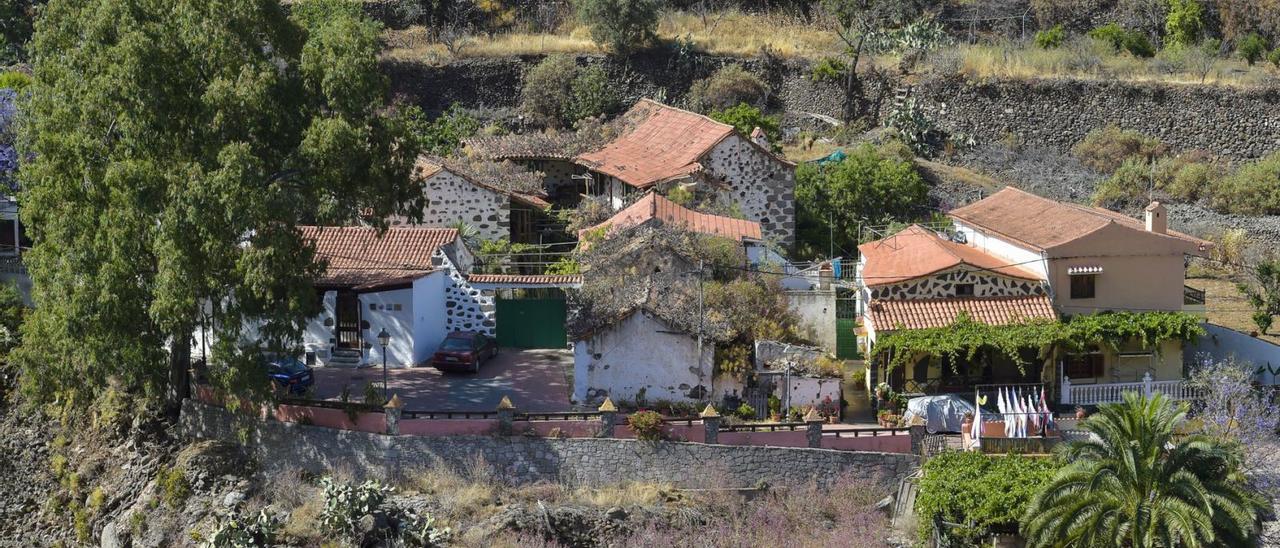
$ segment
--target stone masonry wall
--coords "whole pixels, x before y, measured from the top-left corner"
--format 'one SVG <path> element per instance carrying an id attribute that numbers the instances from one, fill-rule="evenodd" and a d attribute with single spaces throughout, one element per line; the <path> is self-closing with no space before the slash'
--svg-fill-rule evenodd
<path id="1" fill-rule="evenodd" d="M 845 473 L 878 483 L 888 491 L 919 465 L 915 455 L 800 448 L 713 445 L 673 442 L 645 442 L 624 439 L 552 438 L 517 436 L 390 436 L 271 421 L 261 422 L 254 417 L 234 415 L 223 409 L 185 400 L 179 423 L 186 439 L 209 439 L 237 443 L 246 442 L 260 465 L 268 470 L 278 467 L 300 467 L 316 473 L 344 467 L 389 477 L 439 463 L 463 469 L 480 456 L 506 481 L 520 483 L 547 481 L 599 486 L 631 481 L 669 482 L 688 487 L 749 487 L 763 481 L 776 486 L 798 486 L 814 481 L 826 483 Z"/>
<path id="2" fill-rule="evenodd" d="M 422 225 L 449 228 L 460 220 L 476 229 L 479 238 L 487 241 L 510 237 L 509 218 L 509 199 L 506 195 L 474 185 L 463 178 L 445 169 L 426 179 L 424 191 L 428 202 Z"/>
<path id="3" fill-rule="evenodd" d="M 948 131 L 967 133 L 980 142 L 994 142 L 1012 134 L 1025 143 L 1068 150 L 1091 131 L 1112 124 L 1154 136 L 1179 150 L 1199 149 L 1237 160 L 1262 156 L 1280 149 L 1280 88 L 1240 89 L 1227 87 L 1069 80 L 999 81 L 969 81 L 959 76 L 929 80 L 911 91 L 923 107 L 930 109 L 939 125 Z"/>
<path id="4" fill-rule="evenodd" d="M 449 278 L 445 285 L 445 300 L 446 332 L 463 331 L 474 331 L 483 333 L 491 337 L 496 336 L 496 305 L 493 293 L 473 288 L 459 269 L 453 267 L 452 262 L 442 250 L 438 250 L 433 256 L 433 264 L 445 267 Z"/>
<path id="5" fill-rule="evenodd" d="M 1041 295 L 1046 295 L 1046 288 L 1043 282 L 1018 279 L 967 270 L 954 270 L 924 278 L 890 285 L 871 288 L 871 299 L 926 299 L 955 298 L 955 284 L 974 284 L 974 297 L 999 297 Z"/>
<path id="6" fill-rule="evenodd" d="M 945 130 L 967 133 L 980 143 L 998 142 L 1015 133 L 1024 143 L 1067 150 L 1091 130 L 1113 124 L 1155 135 L 1178 150 L 1202 149 L 1231 158 L 1241 159 L 1258 157 L 1280 149 L 1280 86 L 1251 89 L 1215 86 L 1084 80 L 994 80 L 970 81 L 960 75 L 926 79 L 911 92 Z M 664 49 L 629 58 L 578 56 L 579 64 L 601 64 L 617 88 L 626 91 L 621 103 L 629 104 L 642 97 L 665 97 L 666 101 L 680 107 L 692 81 L 708 76 L 723 65 L 738 63 L 765 79 L 773 94 L 768 101 L 770 111 L 782 113 L 785 127 L 821 126 L 808 113 L 840 117 L 843 96 L 837 84 L 813 81 L 810 64 L 797 60 L 769 64 L 757 58 L 746 59 L 700 55 L 676 58 Z M 538 56 L 471 59 L 436 67 L 420 63 L 387 63 L 384 67 L 398 96 L 436 113 L 456 101 L 469 108 L 491 109 L 497 114 L 514 116 L 524 72 L 542 59 Z M 866 80 L 866 100 L 870 111 L 888 114 L 897 80 Z"/>
<path id="7" fill-rule="evenodd" d="M 795 206 L 794 199 L 795 177 L 794 167 L 755 146 L 740 136 L 731 135 L 714 148 L 707 156 L 705 168 L 715 177 L 725 182 L 729 188 L 721 198 L 738 205 L 746 218 L 760 222 L 764 236 L 786 247 L 791 246 L 795 238 Z"/>

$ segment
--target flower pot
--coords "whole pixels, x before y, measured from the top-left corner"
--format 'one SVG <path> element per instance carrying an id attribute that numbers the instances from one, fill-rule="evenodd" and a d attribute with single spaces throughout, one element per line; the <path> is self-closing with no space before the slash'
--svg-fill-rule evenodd
<path id="1" fill-rule="evenodd" d="M 1077 408 L 1075 412 L 1075 416 L 1077 420 L 1081 420 L 1085 419 L 1087 415 L 1085 410 L 1082 408 Z"/>

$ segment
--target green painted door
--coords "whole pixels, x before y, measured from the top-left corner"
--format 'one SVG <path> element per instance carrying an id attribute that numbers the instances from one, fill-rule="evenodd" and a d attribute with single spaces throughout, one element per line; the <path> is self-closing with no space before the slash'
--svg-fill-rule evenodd
<path id="1" fill-rule="evenodd" d="M 861 359 L 857 346 L 856 323 L 856 299 L 851 292 L 841 291 L 836 300 L 836 354 L 839 359 Z"/>
<path id="2" fill-rule="evenodd" d="M 548 298 L 504 299 L 498 298 L 496 302 L 496 327 L 498 344 L 503 347 L 528 348 L 565 348 L 567 344 L 566 324 L 566 305 L 563 299 Z"/>

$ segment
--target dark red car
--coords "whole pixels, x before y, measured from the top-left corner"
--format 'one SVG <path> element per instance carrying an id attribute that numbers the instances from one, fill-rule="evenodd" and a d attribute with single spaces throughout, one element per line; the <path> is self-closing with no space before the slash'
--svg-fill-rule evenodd
<path id="1" fill-rule="evenodd" d="M 452 332 L 446 337 L 432 357 L 431 365 L 439 370 L 449 372 L 478 372 L 481 364 L 498 353 L 498 347 L 495 341 L 484 334 L 472 332 Z"/>

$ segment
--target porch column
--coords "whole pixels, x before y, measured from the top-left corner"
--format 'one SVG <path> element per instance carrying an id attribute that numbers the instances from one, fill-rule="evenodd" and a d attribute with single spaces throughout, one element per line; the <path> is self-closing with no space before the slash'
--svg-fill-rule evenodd
<path id="1" fill-rule="evenodd" d="M 1064 376 L 1061 385 L 1061 390 L 1060 403 L 1064 405 L 1070 405 L 1072 401 L 1071 383 L 1068 377 Z"/>
<path id="2" fill-rule="evenodd" d="M 616 425 L 617 415 L 617 409 L 609 397 L 606 398 L 599 408 L 601 425 L 596 437 L 601 438 L 610 438 L 614 437 L 614 430 Z"/>
<path id="3" fill-rule="evenodd" d="M 815 408 L 810 408 L 809 412 L 805 415 L 804 420 L 806 427 L 806 435 L 809 448 L 821 448 L 822 438 L 822 428 L 824 421 L 823 417 L 817 413 Z"/>
<path id="4" fill-rule="evenodd" d="M 718 444 L 718 434 L 721 420 L 721 416 L 710 403 L 700 414 L 703 421 L 704 429 L 704 443 L 709 444 Z"/>
<path id="5" fill-rule="evenodd" d="M 1144 373 L 1142 380 L 1143 385 L 1143 389 L 1144 395 L 1148 398 L 1152 396 L 1153 392 L 1152 384 L 1153 380 L 1149 371 Z"/>
<path id="6" fill-rule="evenodd" d="M 511 435 L 513 428 L 515 410 L 516 408 L 507 396 L 504 395 L 497 408 L 498 424 L 498 430 L 500 435 Z"/>

